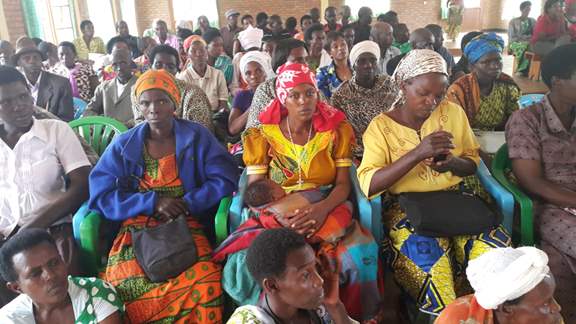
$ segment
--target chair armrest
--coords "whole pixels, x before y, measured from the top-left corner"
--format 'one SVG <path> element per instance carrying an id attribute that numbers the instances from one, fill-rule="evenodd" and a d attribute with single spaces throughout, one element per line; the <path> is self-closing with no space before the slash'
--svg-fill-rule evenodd
<path id="1" fill-rule="evenodd" d="M 74 239 L 75 239 L 77 245 L 80 246 L 80 227 L 82 223 L 86 217 L 90 212 L 88 208 L 87 202 L 84 202 L 74 215 L 72 220 L 73 230 Z"/>
<path id="2" fill-rule="evenodd" d="M 232 201 L 232 197 L 226 195 L 221 201 L 215 217 L 215 229 L 217 244 L 221 243 L 225 240 L 228 235 L 228 212 L 230 208 Z"/>
<path id="3" fill-rule="evenodd" d="M 228 230 L 233 231 L 241 225 L 242 217 L 242 212 L 244 205 L 244 201 L 243 199 L 245 190 L 247 185 L 248 177 L 246 169 L 245 169 L 242 174 L 239 181 L 238 190 L 234 196 L 233 196 L 230 208 L 228 224 Z"/>
<path id="4" fill-rule="evenodd" d="M 511 193 L 520 208 L 520 225 L 521 235 L 520 244 L 523 246 L 532 246 L 535 244 L 534 231 L 533 204 L 531 199 L 525 194 L 513 183 L 507 177 L 502 170 L 496 168 L 493 170 L 494 176 L 499 183 Z"/>
<path id="5" fill-rule="evenodd" d="M 494 178 L 487 167 L 482 160 L 481 160 L 478 166 L 477 175 L 483 186 L 493 198 L 500 209 L 504 217 L 503 222 L 502 222 L 507 231 L 512 235 L 514 214 L 514 196 Z"/>
<path id="6" fill-rule="evenodd" d="M 381 202 L 380 196 L 370 201 L 369 201 L 362 191 L 357 176 L 357 168 L 353 165 L 349 168 L 353 194 L 356 199 L 360 222 L 363 227 L 371 231 L 372 234 L 379 245 L 382 239 L 381 208 L 380 206 Z"/>
<path id="7" fill-rule="evenodd" d="M 99 231 L 102 220 L 100 215 L 96 212 L 90 212 L 85 218 L 80 225 L 80 245 L 83 256 L 83 264 L 87 272 L 91 275 L 97 275 L 100 267 L 101 260 L 101 256 L 99 252 Z"/>

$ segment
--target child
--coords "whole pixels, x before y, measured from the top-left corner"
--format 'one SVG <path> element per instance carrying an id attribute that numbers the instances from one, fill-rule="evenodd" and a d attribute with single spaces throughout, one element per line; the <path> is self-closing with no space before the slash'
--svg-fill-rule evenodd
<path id="1" fill-rule="evenodd" d="M 289 217 L 298 210 L 308 207 L 324 199 L 325 197 L 320 190 L 311 190 L 298 192 L 287 194 L 280 185 L 269 179 L 261 179 L 250 184 L 246 189 L 244 196 L 244 201 L 252 210 L 260 215 L 267 215 L 274 216 L 278 222 L 282 224 L 286 227 L 289 223 Z M 304 233 L 311 243 L 315 243 L 323 241 L 330 242 L 336 239 L 333 229 L 333 222 L 338 222 L 338 228 L 345 227 L 350 224 L 351 220 L 350 213 L 347 217 L 343 214 L 335 217 L 329 216 L 316 233 Z"/>

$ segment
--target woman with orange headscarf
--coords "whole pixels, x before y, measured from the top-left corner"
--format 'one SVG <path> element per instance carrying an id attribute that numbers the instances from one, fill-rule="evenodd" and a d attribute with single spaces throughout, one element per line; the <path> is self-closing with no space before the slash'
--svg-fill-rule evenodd
<path id="1" fill-rule="evenodd" d="M 165 70 L 150 70 L 140 77 L 134 87 L 139 106 L 146 121 L 118 137 L 107 149 L 90 175 L 90 209 L 97 211 L 110 220 L 121 221 L 122 225 L 111 249 L 104 277 L 115 287 L 126 306 L 126 315 L 131 323 L 167 322 L 172 323 L 222 323 L 222 304 L 221 271 L 219 266 L 209 261 L 212 250 L 203 229 L 201 216 L 206 214 L 224 197 L 235 191 L 238 178 L 234 161 L 208 130 L 198 124 L 175 118 L 173 113 L 180 104 L 181 94 L 173 76 Z M 198 254 L 197 262 L 175 277 L 159 282 L 151 282 L 136 258 L 133 246 L 133 232 L 146 227 L 154 227 L 184 215 Z M 149 216 L 154 216 L 147 225 Z"/>

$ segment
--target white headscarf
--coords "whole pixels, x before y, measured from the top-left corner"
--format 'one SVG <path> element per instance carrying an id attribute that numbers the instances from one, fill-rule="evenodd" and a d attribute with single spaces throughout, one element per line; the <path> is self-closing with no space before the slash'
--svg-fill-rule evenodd
<path id="1" fill-rule="evenodd" d="M 245 30 L 238 33 L 238 39 L 242 48 L 246 50 L 253 48 L 260 48 L 261 46 L 263 34 L 263 30 L 258 28 L 252 27 L 250 24 Z"/>
<path id="2" fill-rule="evenodd" d="M 547 276 L 549 276 L 548 257 L 543 251 L 533 247 L 521 247 L 516 249 L 512 248 L 500 248 L 489 251 L 474 260 L 470 261 L 466 271 L 468 279 L 472 287 L 475 291 L 475 296 L 480 306 L 486 309 L 497 309 L 497 307 L 505 302 L 519 298 L 532 290 Z"/>
<path id="3" fill-rule="evenodd" d="M 259 64 L 262 68 L 266 75 L 266 79 L 273 78 L 275 75 L 272 69 L 271 64 L 271 59 L 269 55 L 265 53 L 258 51 L 250 51 L 245 53 L 240 60 L 239 66 L 242 77 L 246 80 L 246 73 L 247 67 L 249 62 L 255 62 Z"/>
<path id="4" fill-rule="evenodd" d="M 357 43 L 353 46 L 350 52 L 350 61 L 353 67 L 354 66 L 360 55 L 364 53 L 370 53 L 374 55 L 378 60 L 380 57 L 380 50 L 379 45 L 375 42 L 368 40 Z"/>

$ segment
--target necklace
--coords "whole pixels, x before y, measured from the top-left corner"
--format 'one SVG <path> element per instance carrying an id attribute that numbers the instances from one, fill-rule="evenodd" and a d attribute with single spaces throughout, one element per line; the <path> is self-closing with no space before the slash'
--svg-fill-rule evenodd
<path id="1" fill-rule="evenodd" d="M 304 182 L 302 179 L 302 170 L 301 165 L 303 157 L 306 151 L 306 147 L 311 138 L 312 128 L 312 122 L 311 122 L 308 134 L 307 142 L 304 145 L 302 151 L 298 156 L 297 162 L 298 170 L 298 180 L 297 184 L 298 184 L 300 189 L 301 189 Z M 286 120 L 289 136 L 292 146 L 295 155 L 297 151 L 295 143 L 294 143 L 291 131 L 290 123 L 288 118 L 286 118 Z"/>

